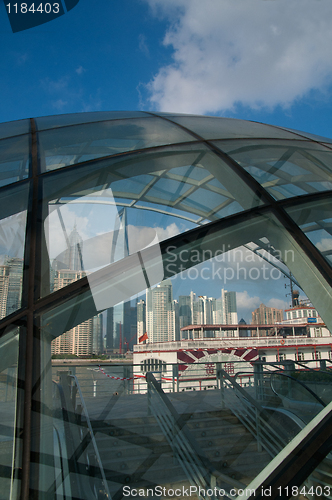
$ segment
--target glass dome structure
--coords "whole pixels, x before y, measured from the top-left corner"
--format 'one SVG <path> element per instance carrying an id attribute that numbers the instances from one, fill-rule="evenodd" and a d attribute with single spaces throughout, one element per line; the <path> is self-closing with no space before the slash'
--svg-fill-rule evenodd
<path id="1" fill-rule="evenodd" d="M 181 296 L 181 280 L 197 278 L 206 286 L 213 280 L 230 287 L 247 271 L 253 280 L 260 273 L 262 294 L 267 283 L 257 262 L 265 262 L 273 285 L 273 270 L 289 278 L 311 302 L 330 332 L 332 328 L 332 202 L 332 139 L 269 125 L 226 118 L 135 111 L 131 112 L 102 112 L 52 116 L 0 124 L 0 181 L 1 203 L 0 244 L 0 350 L 1 354 L 0 499 L 83 499 L 120 498 L 158 486 L 224 488 L 228 498 L 250 498 L 240 491 L 252 482 L 256 488 L 301 486 L 332 447 L 331 407 L 328 400 L 307 426 L 298 427 L 297 443 L 289 440 L 262 462 L 262 475 L 254 474 L 248 479 L 237 470 L 224 466 L 222 446 L 213 442 L 214 459 L 203 460 L 193 438 L 183 431 L 187 419 L 180 421 L 152 379 L 151 394 L 158 393 L 168 409 L 174 435 L 182 437 L 175 449 L 157 410 L 140 411 L 145 394 L 131 394 L 128 388 L 112 391 L 98 399 L 98 364 L 85 368 L 86 379 L 78 380 L 83 361 L 78 365 L 68 360 L 54 364 L 56 353 L 72 354 L 82 358 L 108 350 L 113 352 L 128 344 L 136 329 L 125 330 L 125 315 L 130 314 L 131 300 L 166 280 L 171 280 Z M 246 263 L 220 272 L 208 266 L 240 249 Z M 136 429 L 142 418 L 146 426 L 154 417 L 161 430 L 157 437 Z M 130 380 L 133 374 L 129 362 L 119 371 L 109 371 L 108 378 Z M 172 465 L 164 478 L 155 480 L 154 465 L 166 469 L 165 461 Z M 173 469 L 181 464 L 185 479 L 176 482 Z M 192 492 L 194 498 L 218 498 L 218 494 Z M 174 329 L 174 337 L 156 337 L 156 341 L 180 341 Z M 121 429 L 119 422 L 130 414 L 133 420 Z M 286 460 L 291 461 L 293 473 L 285 477 Z M 269 426 L 280 427 L 280 415 Z M 119 450 L 116 444 L 121 438 L 126 445 Z M 306 447 L 306 460 L 301 456 L 301 446 Z M 108 464 L 109 455 L 113 453 L 115 464 Z M 83 390 L 89 386 L 92 392 L 86 397 Z M 127 461 L 137 453 L 136 463 Z M 115 410 L 114 422 L 108 416 Z"/>

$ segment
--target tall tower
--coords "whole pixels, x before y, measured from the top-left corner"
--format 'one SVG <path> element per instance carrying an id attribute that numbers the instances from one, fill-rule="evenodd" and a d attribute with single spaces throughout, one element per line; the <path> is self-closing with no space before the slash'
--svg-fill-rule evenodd
<path id="1" fill-rule="evenodd" d="M 84 271 L 83 264 L 82 256 L 83 248 L 83 241 L 77 230 L 76 223 L 75 223 L 74 227 L 68 238 L 68 249 L 64 252 L 63 263 L 67 269 L 78 271 Z"/>
<path id="2" fill-rule="evenodd" d="M 175 318 L 173 297 L 172 284 L 171 280 L 165 280 L 156 287 L 152 289 L 148 289 L 146 298 L 147 302 L 147 308 L 146 312 L 147 322 L 147 331 L 149 342 L 162 342 L 175 340 Z"/>
<path id="3" fill-rule="evenodd" d="M 8 315 L 15 311 L 19 309 L 21 305 L 22 286 L 23 270 L 23 260 L 19 258 L 8 258 L 6 262 L 8 269 L 9 279 L 8 288 L 8 292 L 6 308 L 6 315 Z"/>
<path id="4" fill-rule="evenodd" d="M 139 343 L 139 338 L 143 336 L 146 331 L 146 305 L 144 300 L 140 300 L 137 304 L 137 343 Z"/>
<path id="5" fill-rule="evenodd" d="M 131 328 L 132 318 L 130 301 L 122 302 L 107 310 L 107 321 L 106 344 L 108 349 L 117 351 L 120 350 L 120 345 L 124 345 L 125 339 L 129 340 L 131 337 Z M 111 252 L 110 263 L 123 259 L 129 255 L 129 247 L 127 221 L 127 213 L 126 208 L 122 208 L 118 213 L 115 223 Z"/>
<path id="6" fill-rule="evenodd" d="M 191 324 L 192 324 L 191 306 L 191 300 L 190 296 L 179 296 L 179 323 L 180 329 Z"/>

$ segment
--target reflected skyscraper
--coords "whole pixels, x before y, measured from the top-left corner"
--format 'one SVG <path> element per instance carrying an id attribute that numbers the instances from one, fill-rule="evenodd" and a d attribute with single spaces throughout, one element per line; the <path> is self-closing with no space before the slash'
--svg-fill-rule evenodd
<path id="1" fill-rule="evenodd" d="M 74 227 L 70 234 L 68 238 L 68 247 L 64 254 L 63 259 L 63 263 L 66 268 L 73 270 L 80 271 L 84 270 L 82 257 L 83 251 L 83 241 L 77 230 L 76 223 L 75 223 Z"/>
<path id="2" fill-rule="evenodd" d="M 113 351 L 123 351 L 124 343 L 127 340 L 131 339 L 131 315 L 132 317 L 130 301 L 122 302 L 107 310 L 107 321 L 106 344 L 107 348 Z M 125 207 L 119 211 L 115 223 L 111 252 L 111 263 L 123 259 L 129 255 L 129 249 L 127 221 L 127 213 Z"/>
<path id="3" fill-rule="evenodd" d="M 4 264 L 0 266 L 0 316 L 1 318 L 14 312 L 20 308 L 21 304 L 22 287 L 23 265 L 23 259 L 18 258 L 5 257 Z"/>

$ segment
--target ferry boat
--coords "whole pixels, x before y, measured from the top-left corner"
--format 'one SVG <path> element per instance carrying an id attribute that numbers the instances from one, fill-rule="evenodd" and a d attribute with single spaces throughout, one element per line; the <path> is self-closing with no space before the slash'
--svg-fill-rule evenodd
<path id="1" fill-rule="evenodd" d="M 133 348 L 134 392 L 146 392 L 145 376 L 148 371 L 155 372 L 165 391 L 202 390 L 217 387 L 217 375 L 218 364 L 231 375 L 241 372 L 246 374 L 238 378 L 243 386 L 250 384 L 254 363 L 259 361 L 263 363 L 283 366 L 287 363 L 294 362 L 298 365 L 302 362 L 311 368 L 318 369 L 332 361 L 332 336 L 316 309 L 306 301 L 285 310 L 286 319 L 279 323 L 255 325 L 251 324 L 221 325 L 189 325 L 181 329 L 182 335 L 190 338 L 177 341 L 149 343 L 148 339 Z M 240 336 L 241 330 L 251 331 L 251 335 L 247 337 Z M 206 335 L 212 332 L 216 335 L 212 338 Z M 264 331 L 264 336 L 259 335 Z"/>

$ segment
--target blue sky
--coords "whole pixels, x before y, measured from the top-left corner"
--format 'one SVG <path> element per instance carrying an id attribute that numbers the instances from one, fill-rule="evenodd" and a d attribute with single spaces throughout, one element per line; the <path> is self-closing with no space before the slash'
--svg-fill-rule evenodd
<path id="1" fill-rule="evenodd" d="M 295 128 L 331 137 L 332 89 L 332 6 L 330 0 L 237 0 L 206 0 L 148 0 L 98 1 L 80 0 L 77 6 L 65 15 L 47 24 L 21 32 L 12 34 L 4 4 L 0 4 L 1 69 L 0 89 L 2 98 L 0 118 L 1 122 L 34 116 L 95 110 L 145 109 L 219 115 L 260 121 Z"/>
<path id="2" fill-rule="evenodd" d="M 1 74 L 0 83 L 1 102 L 0 123 L 28 117 L 88 111 L 121 110 L 137 110 L 178 112 L 224 116 L 258 121 L 305 131 L 332 138 L 332 0 L 199 0 L 97 0 L 80 0 L 77 6 L 60 18 L 41 26 L 13 34 L 5 10 L 5 1 L 0 7 Z M 250 295 L 242 297 L 246 312 L 260 304 L 256 284 L 251 282 L 251 289 L 241 291 Z M 217 279 L 211 290 L 211 283 L 201 281 L 199 293 L 220 297 L 220 287 Z M 273 280 L 269 297 L 286 301 L 283 277 L 277 294 Z M 183 284 L 179 277 L 177 294 L 190 293 L 191 283 Z"/>

